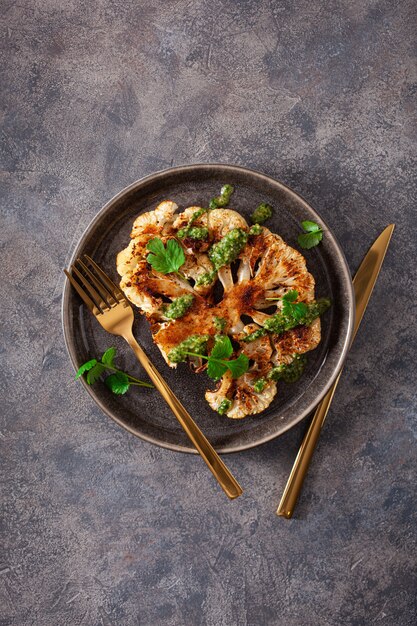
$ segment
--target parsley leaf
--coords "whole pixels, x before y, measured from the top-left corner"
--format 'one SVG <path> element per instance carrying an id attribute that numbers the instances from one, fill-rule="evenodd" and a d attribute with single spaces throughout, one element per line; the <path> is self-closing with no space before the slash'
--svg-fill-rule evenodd
<path id="1" fill-rule="evenodd" d="M 318 245 L 322 239 L 323 235 L 322 230 L 317 232 L 313 232 L 300 234 L 297 240 L 300 246 L 304 249 L 310 249 Z"/>
<path id="2" fill-rule="evenodd" d="M 160 238 L 154 238 L 148 242 L 147 249 L 152 253 L 147 256 L 147 262 L 152 266 L 154 270 L 163 274 L 178 273 L 179 268 L 185 263 L 185 255 L 183 250 L 179 243 L 174 239 L 169 239 L 165 248 L 164 244 Z"/>
<path id="3" fill-rule="evenodd" d="M 216 359 L 212 359 L 208 358 L 208 367 L 207 372 L 208 376 L 214 380 L 218 380 L 227 372 L 228 368 L 224 363 Z"/>
<path id="4" fill-rule="evenodd" d="M 290 318 L 295 321 L 299 321 L 306 315 L 308 308 L 306 304 L 302 302 L 296 304 L 296 300 L 298 296 L 298 292 L 295 290 L 291 290 L 284 295 L 282 299 L 283 305 L 282 312 L 285 317 Z"/>
<path id="5" fill-rule="evenodd" d="M 81 375 L 90 370 L 97 364 L 97 360 L 96 359 L 92 359 L 80 366 L 76 374 L 76 379 L 78 379 Z"/>
<path id="6" fill-rule="evenodd" d="M 116 349 L 113 346 L 104 352 L 100 361 L 93 359 L 81 365 L 76 374 L 76 380 L 83 374 L 87 372 L 86 380 L 87 384 L 91 385 L 97 382 L 106 370 L 110 370 L 114 373 L 107 377 L 104 382 L 111 391 L 116 394 L 125 394 L 131 385 L 135 386 L 153 388 L 152 384 L 140 380 L 118 369 L 114 364 L 114 360 L 116 353 Z"/>
<path id="7" fill-rule="evenodd" d="M 114 366 L 114 360 L 116 353 L 116 349 L 113 347 L 111 347 L 105 351 L 102 357 L 101 362 L 107 365 Z"/>
<path id="8" fill-rule="evenodd" d="M 294 298 L 294 291 L 286 293 L 282 299 L 283 305 L 282 310 L 266 320 L 263 326 L 264 330 L 277 334 L 283 333 L 285 331 L 300 325 L 310 325 L 315 319 L 323 314 L 331 305 L 331 300 L 324 298 L 320 299 L 307 304 L 302 302 L 298 303 L 294 302 L 299 292 Z M 250 335 L 245 337 L 245 341 L 250 341 L 254 339 Z"/>
<path id="9" fill-rule="evenodd" d="M 230 338 L 226 335 L 217 335 L 216 337 L 215 344 L 210 354 L 210 358 L 222 359 L 226 359 L 230 357 L 233 353 L 233 347 Z"/>
<path id="10" fill-rule="evenodd" d="M 302 227 L 305 232 L 319 232 L 321 229 L 317 223 L 310 221 L 307 220 L 300 223 Z"/>
<path id="11" fill-rule="evenodd" d="M 247 356 L 241 353 L 238 358 L 233 360 L 228 360 L 233 353 L 233 347 L 230 338 L 226 335 L 221 336 L 217 335 L 215 344 L 208 358 L 208 368 L 207 372 L 210 377 L 215 380 L 218 380 L 226 373 L 227 369 L 231 371 L 233 378 L 237 378 L 247 371 L 249 364 L 249 360 Z"/>
<path id="12" fill-rule="evenodd" d="M 323 236 L 323 232 L 319 225 L 311 221 L 307 220 L 300 223 L 305 232 L 299 235 L 297 240 L 300 246 L 304 249 L 309 249 L 318 245 L 322 240 Z"/>
<path id="13" fill-rule="evenodd" d="M 123 372 L 119 371 L 113 374 L 112 374 L 105 379 L 105 383 L 108 388 L 115 394 L 120 395 L 125 394 L 129 390 L 130 384 L 128 376 Z"/>
<path id="14" fill-rule="evenodd" d="M 224 363 L 227 364 L 227 368 L 231 371 L 233 378 L 237 378 L 244 374 L 248 370 L 249 366 L 249 361 L 248 357 L 244 354 L 240 354 L 238 358 L 234 360 L 229 360 Z"/>
<path id="15" fill-rule="evenodd" d="M 298 296 L 298 291 L 294 289 L 289 291 L 285 294 L 282 297 L 283 302 L 295 302 Z"/>
<path id="16" fill-rule="evenodd" d="M 91 385 L 95 383 L 100 377 L 104 372 L 106 368 L 105 367 L 104 365 L 100 363 L 96 363 L 96 364 L 93 368 L 88 371 L 86 379 L 88 384 Z"/>
<path id="17" fill-rule="evenodd" d="M 169 353 L 168 358 L 173 362 L 185 361 L 186 356 L 192 356 L 201 358 L 208 361 L 208 365 L 207 374 L 214 380 L 218 380 L 229 370 L 231 371 L 233 378 L 237 378 L 247 371 L 249 366 L 249 358 L 245 355 L 241 353 L 237 359 L 229 360 L 229 358 L 233 353 L 233 346 L 230 339 L 227 335 L 216 335 L 215 340 L 215 344 L 209 356 L 204 355 L 197 352 L 187 350 L 188 346 L 184 346 L 187 340 L 180 344 Z M 172 355 L 175 350 L 180 350 L 180 358 L 177 358 L 177 354 Z M 206 345 L 209 336 L 202 336 Z M 200 336 L 194 336 L 190 338 L 193 342 Z"/>

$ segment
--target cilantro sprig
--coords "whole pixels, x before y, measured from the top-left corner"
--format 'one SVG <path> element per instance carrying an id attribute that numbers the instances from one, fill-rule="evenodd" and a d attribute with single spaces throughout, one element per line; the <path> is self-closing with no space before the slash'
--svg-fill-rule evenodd
<path id="1" fill-rule="evenodd" d="M 147 257 L 147 262 L 158 272 L 164 274 L 174 273 L 185 279 L 184 275 L 177 270 L 186 262 L 184 251 L 180 244 L 174 239 L 169 239 L 165 246 L 163 242 L 160 238 L 156 237 L 148 242 L 147 249 L 151 252 Z"/>
<path id="2" fill-rule="evenodd" d="M 296 302 L 299 294 L 297 290 L 291 290 L 281 297 L 277 297 L 265 298 L 270 301 L 277 300 L 282 300 L 282 310 L 281 312 L 283 316 L 292 321 L 298 321 L 304 318 L 308 311 L 308 307 L 305 303 L 301 302 Z"/>
<path id="3" fill-rule="evenodd" d="M 194 356 L 207 360 L 208 364 L 207 372 L 209 377 L 215 380 L 219 380 L 229 369 L 233 378 L 237 378 L 244 374 L 249 369 L 249 360 L 246 355 L 241 354 L 235 359 L 230 359 L 234 350 L 230 338 L 226 335 L 216 335 L 214 345 L 209 356 L 207 356 L 193 352 L 184 351 L 182 356 Z"/>
<path id="4" fill-rule="evenodd" d="M 80 378 L 85 373 L 87 385 L 91 385 L 98 381 L 108 370 L 114 372 L 106 377 L 104 381 L 106 385 L 114 394 L 119 395 L 125 394 L 129 390 L 130 386 L 134 386 L 150 388 L 155 388 L 152 384 L 140 380 L 121 370 L 114 365 L 114 359 L 116 355 L 116 350 L 113 346 L 105 351 L 100 360 L 92 359 L 81 365 L 76 374 L 76 379 Z"/>
<path id="5" fill-rule="evenodd" d="M 323 231 L 318 224 L 312 221 L 307 220 L 302 222 L 301 221 L 301 226 L 305 232 L 299 235 L 297 240 L 300 246 L 304 249 L 309 249 L 318 245 L 322 241 L 323 235 Z"/>

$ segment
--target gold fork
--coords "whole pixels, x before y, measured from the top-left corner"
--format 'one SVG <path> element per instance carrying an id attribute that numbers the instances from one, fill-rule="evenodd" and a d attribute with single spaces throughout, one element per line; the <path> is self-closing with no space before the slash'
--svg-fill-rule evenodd
<path id="1" fill-rule="evenodd" d="M 135 339 L 132 332 L 132 327 L 134 319 L 134 312 L 129 302 L 123 293 L 89 256 L 84 255 L 85 262 L 78 258 L 71 267 L 71 273 L 64 271 L 70 282 L 99 323 L 107 332 L 124 338 L 132 349 L 153 383 L 169 406 L 190 440 L 204 460 L 224 491 L 231 500 L 243 494 L 243 490 L 194 421 L 164 380 Z"/>

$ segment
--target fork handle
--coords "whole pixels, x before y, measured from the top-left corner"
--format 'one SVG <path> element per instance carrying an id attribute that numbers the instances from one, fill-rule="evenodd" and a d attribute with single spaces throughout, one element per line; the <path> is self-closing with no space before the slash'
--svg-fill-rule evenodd
<path id="1" fill-rule="evenodd" d="M 242 488 L 230 472 L 215 450 L 206 438 L 185 408 L 169 387 L 158 371 L 148 358 L 146 354 L 137 342 L 131 333 L 123 336 L 146 371 L 149 377 L 166 402 L 169 406 L 190 440 L 198 451 L 224 491 L 231 500 L 243 494 Z"/>

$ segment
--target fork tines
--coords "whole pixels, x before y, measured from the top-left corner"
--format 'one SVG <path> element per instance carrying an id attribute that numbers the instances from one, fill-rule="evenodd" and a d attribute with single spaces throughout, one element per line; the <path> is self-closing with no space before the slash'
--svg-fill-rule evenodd
<path id="1" fill-rule="evenodd" d="M 83 256 L 84 261 L 78 258 L 71 267 L 69 272 L 64 269 L 66 275 L 77 292 L 91 311 L 102 313 L 123 301 L 127 302 L 126 298 L 121 290 L 107 275 L 87 254 Z"/>

